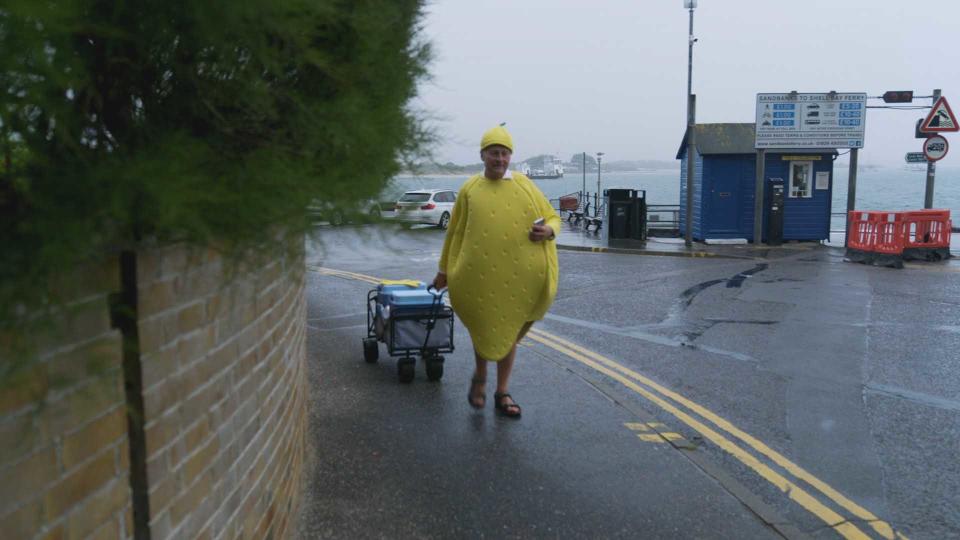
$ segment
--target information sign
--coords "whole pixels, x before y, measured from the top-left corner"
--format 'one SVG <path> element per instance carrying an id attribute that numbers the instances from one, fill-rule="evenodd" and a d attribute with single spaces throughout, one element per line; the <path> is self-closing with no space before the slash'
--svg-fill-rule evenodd
<path id="1" fill-rule="evenodd" d="M 829 189 L 830 172 L 826 171 L 817 171 L 815 178 L 815 189 L 820 190 L 825 190 Z"/>
<path id="2" fill-rule="evenodd" d="M 757 93 L 755 149 L 816 149 L 863 148 L 867 93 L 832 93 Z"/>
<path id="3" fill-rule="evenodd" d="M 935 135 L 928 138 L 924 143 L 923 152 L 929 161 L 937 161 L 943 158 L 947 154 L 949 147 L 947 140 L 943 136 Z"/>
<path id="4" fill-rule="evenodd" d="M 926 163 L 927 161 L 926 155 L 922 152 L 909 152 L 905 154 L 905 161 L 908 163 Z"/>

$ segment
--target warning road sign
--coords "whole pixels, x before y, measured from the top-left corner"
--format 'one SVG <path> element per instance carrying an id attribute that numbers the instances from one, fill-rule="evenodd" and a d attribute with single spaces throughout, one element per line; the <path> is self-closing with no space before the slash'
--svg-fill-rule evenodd
<path id="1" fill-rule="evenodd" d="M 926 133 L 949 132 L 960 131 L 960 127 L 945 97 L 941 96 L 934 104 L 931 111 L 921 125 L 919 131 Z"/>
<path id="2" fill-rule="evenodd" d="M 949 147 L 946 139 L 940 135 L 933 135 L 924 142 L 923 151 L 929 161 L 936 161 L 942 159 L 947 154 Z"/>

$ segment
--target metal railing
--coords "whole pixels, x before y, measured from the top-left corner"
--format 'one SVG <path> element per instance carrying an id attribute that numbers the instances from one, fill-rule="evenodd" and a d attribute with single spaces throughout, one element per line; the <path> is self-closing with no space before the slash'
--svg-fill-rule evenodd
<path id="1" fill-rule="evenodd" d="M 679 217 L 680 205 L 654 204 L 656 205 L 646 205 L 647 210 L 645 223 L 646 229 L 644 236 L 650 235 L 663 237 L 679 235 L 680 223 Z M 581 200 L 586 203 L 586 217 L 597 217 L 598 213 L 602 216 L 605 210 L 602 199 L 598 193 L 583 192 L 579 191 L 562 195 L 558 198 L 550 199 L 552 206 L 558 213 L 562 212 L 560 199 L 576 199 L 578 208 L 582 210 Z"/>

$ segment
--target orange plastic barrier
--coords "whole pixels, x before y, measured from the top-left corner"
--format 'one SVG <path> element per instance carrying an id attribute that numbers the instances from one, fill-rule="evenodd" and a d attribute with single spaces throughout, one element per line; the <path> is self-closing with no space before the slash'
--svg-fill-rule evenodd
<path id="1" fill-rule="evenodd" d="M 900 212 L 875 212 L 876 224 L 876 240 L 873 247 L 874 252 L 887 255 L 902 255 L 904 248 L 904 215 Z"/>
<path id="2" fill-rule="evenodd" d="M 847 248 L 868 252 L 872 251 L 872 248 L 876 241 L 876 228 L 874 223 L 871 219 L 872 212 L 860 211 L 851 211 L 849 214 Z"/>
<path id="3" fill-rule="evenodd" d="M 904 226 L 905 230 L 905 248 L 949 248 L 951 235 L 952 224 L 950 210 L 942 210 L 928 209 L 905 212 Z"/>
<path id="4" fill-rule="evenodd" d="M 931 261 L 937 261 L 951 257 L 949 252 L 952 224 L 949 210 L 927 210 L 891 212 L 869 211 L 850 211 L 848 218 L 847 257 L 852 261 L 901 268 L 903 259 L 921 259 Z"/>

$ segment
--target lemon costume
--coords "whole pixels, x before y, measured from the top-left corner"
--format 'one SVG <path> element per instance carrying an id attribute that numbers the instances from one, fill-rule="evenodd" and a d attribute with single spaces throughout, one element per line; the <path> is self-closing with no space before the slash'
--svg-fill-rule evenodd
<path id="1" fill-rule="evenodd" d="M 511 350 L 524 323 L 542 319 L 553 301 L 557 290 L 559 272 L 556 245 L 552 240 L 536 242 L 529 240 L 528 235 L 534 221 L 542 217 L 555 232 L 560 230 L 560 218 L 535 184 L 524 175 L 508 170 L 502 179 L 492 180 L 481 174 L 473 176 L 464 183 L 457 195 L 439 263 L 440 272 L 446 273 L 450 299 L 454 310 L 469 331 L 476 353 L 483 359 L 497 361 L 505 357 Z M 513 150 L 510 136 L 501 126 L 484 134 L 481 149 L 496 143 Z"/>

